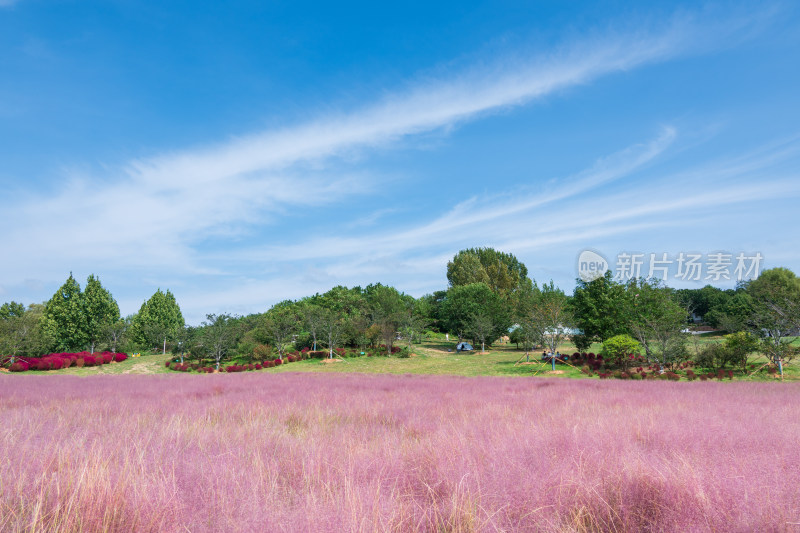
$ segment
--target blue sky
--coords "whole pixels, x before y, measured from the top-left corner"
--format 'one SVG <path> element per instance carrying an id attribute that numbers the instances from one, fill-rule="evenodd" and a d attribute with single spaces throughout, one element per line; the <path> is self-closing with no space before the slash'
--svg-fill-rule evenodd
<path id="1" fill-rule="evenodd" d="M 189 322 L 197 323 L 209 312 L 251 313 L 287 298 L 299 298 L 338 285 L 390 284 L 415 296 L 446 287 L 446 262 L 461 248 L 489 245 L 516 255 L 539 283 L 552 279 L 569 293 L 575 285 L 578 253 L 592 248 L 613 263 L 621 253 L 762 254 L 762 269 L 781 265 L 800 272 L 797 230 L 800 181 L 800 11 L 791 3 L 675 3 L 483 2 L 431 3 L 181 2 L 0 0 L 0 208 L 5 216 L 0 243 L 0 301 L 45 302 L 72 271 L 81 284 L 93 272 L 116 297 L 125 315 L 134 312 L 158 287 L 174 292 Z M 674 286 L 701 287 L 706 281 L 669 281 Z"/>

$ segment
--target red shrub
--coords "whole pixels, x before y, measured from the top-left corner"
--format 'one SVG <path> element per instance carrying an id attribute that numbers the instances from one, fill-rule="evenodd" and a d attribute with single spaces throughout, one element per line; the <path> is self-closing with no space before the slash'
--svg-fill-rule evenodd
<path id="1" fill-rule="evenodd" d="M 260 370 L 262 369 L 262 365 L 258 363 L 256 364 L 255 365 L 255 370 Z"/>
<path id="2" fill-rule="evenodd" d="M 82 358 L 77 358 L 75 361 L 75 366 L 78 367 L 83 367 L 85 363 L 84 359 Z"/>
<path id="3" fill-rule="evenodd" d="M 124 353 L 117 353 L 112 357 L 114 357 L 114 361 L 118 362 L 118 363 L 126 360 L 128 356 Z"/>
<path id="4" fill-rule="evenodd" d="M 29 366 L 27 363 L 23 362 L 14 362 L 10 367 L 10 371 L 13 372 L 23 372 L 29 370 Z"/>
<path id="5" fill-rule="evenodd" d="M 102 355 L 102 360 L 103 364 L 107 364 L 111 362 L 113 360 L 114 356 L 110 353 L 104 352 Z"/>

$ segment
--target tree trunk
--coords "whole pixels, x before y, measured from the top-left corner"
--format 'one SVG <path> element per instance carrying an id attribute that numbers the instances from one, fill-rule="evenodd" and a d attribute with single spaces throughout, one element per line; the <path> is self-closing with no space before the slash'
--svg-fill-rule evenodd
<path id="1" fill-rule="evenodd" d="M 163 348 L 162 355 L 165 354 L 166 350 L 166 338 L 165 336 L 163 344 Z"/>

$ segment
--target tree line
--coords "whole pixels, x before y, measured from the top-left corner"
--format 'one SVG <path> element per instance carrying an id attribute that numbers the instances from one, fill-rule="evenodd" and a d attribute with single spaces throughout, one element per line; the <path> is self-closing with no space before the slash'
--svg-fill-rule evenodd
<path id="1" fill-rule="evenodd" d="M 325 350 L 331 358 L 336 348 L 347 347 L 363 350 L 376 346 L 388 353 L 405 353 L 428 332 L 447 332 L 457 341 L 469 340 L 484 349 L 506 336 L 527 353 L 538 347 L 554 353 L 568 341 L 579 351 L 588 351 L 593 343 L 602 343 L 621 366 L 631 349 L 640 350 L 648 360 L 669 367 L 689 358 L 691 339 L 683 333 L 693 316 L 701 315 L 707 323 L 739 336 L 701 354 L 712 367 L 735 363 L 758 349 L 779 366 L 796 355 L 790 341 L 800 325 L 800 281 L 788 268 L 765 270 L 759 278 L 725 291 L 709 286 L 698 289 L 673 289 L 654 279 L 614 280 L 610 272 L 591 281 L 578 280 L 571 297 L 551 281 L 539 284 L 529 276 L 526 266 L 513 255 L 490 248 L 473 248 L 459 251 L 447 265 L 448 288 L 416 298 L 381 283 L 360 287 L 337 286 L 324 293 L 278 303 L 265 312 L 243 316 L 208 314 L 202 325 L 187 326 L 172 292 L 159 290 L 143 303 L 138 313 L 122 318 L 117 303 L 94 275 L 89 276 L 83 291 L 72 274 L 47 303 L 25 307 L 13 301 L 0 306 L 0 351 L 7 355 L 38 355 L 49 351 L 94 350 L 103 345 L 111 349 L 172 351 L 178 356 L 212 361 L 217 366 L 232 356 L 263 360 L 268 357 L 283 358 L 287 350 Z"/>

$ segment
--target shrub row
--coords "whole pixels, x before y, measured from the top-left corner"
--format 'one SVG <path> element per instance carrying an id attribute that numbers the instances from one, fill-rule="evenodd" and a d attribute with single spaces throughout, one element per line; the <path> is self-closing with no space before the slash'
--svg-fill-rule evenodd
<path id="1" fill-rule="evenodd" d="M 93 354 L 85 351 L 74 353 L 53 353 L 38 357 L 18 357 L 13 364 L 10 364 L 9 369 L 12 372 L 22 372 L 30 370 L 38 370 L 42 371 L 57 370 L 73 366 L 78 367 L 85 367 L 98 366 L 114 362 L 121 362 L 127 359 L 128 355 L 124 353 L 102 352 L 97 352 Z M 5 357 L 0 362 L 4 366 L 10 363 L 10 357 Z"/>

